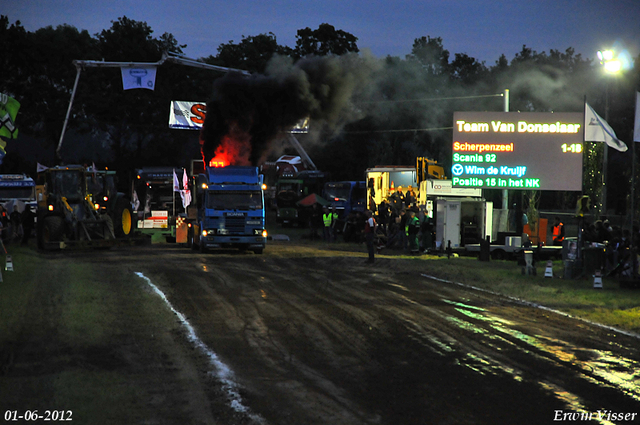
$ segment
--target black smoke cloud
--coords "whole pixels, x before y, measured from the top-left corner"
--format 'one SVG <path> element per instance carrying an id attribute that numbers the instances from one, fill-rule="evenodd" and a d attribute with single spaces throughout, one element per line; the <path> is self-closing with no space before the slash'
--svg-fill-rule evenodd
<path id="1" fill-rule="evenodd" d="M 302 119 L 309 117 L 313 126 L 336 132 L 344 125 L 358 116 L 352 105 L 352 98 L 367 90 L 368 84 L 377 62 L 366 56 L 353 54 L 336 57 L 317 57 L 300 60 L 294 65 L 289 58 L 277 57 L 270 62 L 265 75 L 254 75 L 247 77 L 237 73 L 230 73 L 216 80 L 212 97 L 207 104 L 207 112 L 200 138 L 203 157 L 206 162 L 213 158 L 224 140 L 230 138 L 244 146 L 244 164 L 259 165 L 269 153 L 273 142 L 280 133 L 291 128 Z"/>

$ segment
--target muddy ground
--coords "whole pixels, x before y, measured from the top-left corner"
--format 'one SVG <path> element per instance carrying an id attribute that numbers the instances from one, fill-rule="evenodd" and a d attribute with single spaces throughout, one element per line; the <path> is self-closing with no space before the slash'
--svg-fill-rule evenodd
<path id="1" fill-rule="evenodd" d="M 94 252 L 37 254 L 51 271 L 33 275 L 37 281 L 19 329 L 10 332 L 1 353 L 0 412 L 51 409 L 74 410 L 74 423 L 189 424 L 556 424 L 558 417 L 583 423 L 640 423 L 640 346 L 638 339 L 544 310 L 426 277 L 429 263 L 380 257 L 373 266 L 364 263 L 365 253 L 340 253 L 288 242 L 272 242 L 263 255 L 235 252 L 197 253 L 180 246 L 164 244 Z M 68 317 L 71 303 L 85 303 L 91 309 L 89 322 L 79 325 Z M 83 297 L 74 296 L 69 288 L 76 282 L 83 281 Z"/>

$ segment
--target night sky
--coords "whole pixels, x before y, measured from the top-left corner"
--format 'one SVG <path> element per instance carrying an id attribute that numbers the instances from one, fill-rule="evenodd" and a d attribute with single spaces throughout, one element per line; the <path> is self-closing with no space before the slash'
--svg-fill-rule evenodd
<path id="1" fill-rule="evenodd" d="M 11 24 L 18 20 L 27 30 L 34 31 L 45 26 L 67 24 L 94 34 L 111 27 L 111 22 L 123 16 L 146 23 L 154 30 L 153 37 L 160 37 L 164 32 L 172 33 L 180 44 L 188 44 L 184 52 L 188 57 L 197 58 L 216 54 L 219 44 L 241 41 L 243 37 L 273 32 L 279 44 L 294 47 L 297 30 L 308 27 L 316 30 L 321 23 L 328 23 L 357 37 L 360 50 L 369 49 L 376 57 L 397 56 L 404 58 L 410 51 L 414 40 L 423 36 L 442 37 L 445 50 L 449 50 L 452 60 L 455 53 L 464 53 L 492 67 L 502 53 L 510 60 L 526 45 L 539 53 L 554 49 L 562 51 L 572 47 L 585 58 L 595 59 L 597 50 L 614 47 L 634 58 L 640 54 L 640 0 L 513 0 L 509 1 L 453 0 L 426 0 L 418 1 L 396 0 L 342 0 L 302 1 L 280 0 L 258 2 L 245 0 L 225 1 L 110 0 L 0 0 L 0 13 L 8 17 Z"/>

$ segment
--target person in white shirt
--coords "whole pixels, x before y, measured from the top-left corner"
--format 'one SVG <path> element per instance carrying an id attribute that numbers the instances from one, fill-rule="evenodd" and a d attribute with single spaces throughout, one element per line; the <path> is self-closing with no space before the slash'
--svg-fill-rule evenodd
<path id="1" fill-rule="evenodd" d="M 371 210 L 366 210 L 366 217 L 364 233 L 369 256 L 366 262 L 369 263 L 374 263 L 374 253 L 375 247 L 374 247 L 376 227 L 376 223 Z"/>

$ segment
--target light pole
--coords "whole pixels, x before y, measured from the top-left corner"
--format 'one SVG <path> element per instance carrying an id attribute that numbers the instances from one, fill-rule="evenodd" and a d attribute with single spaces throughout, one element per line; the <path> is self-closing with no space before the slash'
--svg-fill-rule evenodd
<path id="1" fill-rule="evenodd" d="M 601 64 L 606 72 L 612 74 L 618 73 L 622 67 L 621 61 L 615 58 L 615 53 L 611 50 L 606 50 L 602 51 L 598 51 L 597 54 Z M 601 198 L 602 214 L 606 214 L 607 206 L 607 179 L 608 157 L 608 146 L 605 142 L 604 146 L 602 187 Z M 605 90 L 605 116 L 604 120 L 608 123 L 609 119 L 609 80 L 607 80 Z"/>

